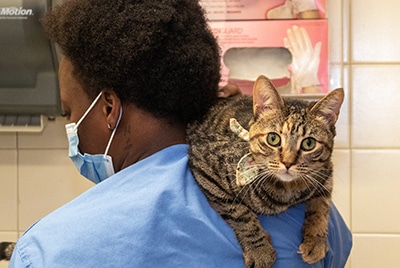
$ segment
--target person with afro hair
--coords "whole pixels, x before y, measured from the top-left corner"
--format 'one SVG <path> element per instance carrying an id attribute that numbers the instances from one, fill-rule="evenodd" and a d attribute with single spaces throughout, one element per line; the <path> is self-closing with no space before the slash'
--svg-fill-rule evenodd
<path id="1" fill-rule="evenodd" d="M 195 120 L 201 120 L 219 96 L 227 96 L 238 89 L 231 85 L 219 92 L 220 72 L 220 50 L 208 26 L 204 11 L 196 0 L 66 0 L 45 14 L 42 21 L 45 32 L 60 49 L 63 55 L 59 65 L 59 78 L 62 109 L 71 123 L 66 125 L 70 157 L 80 174 L 95 183 L 93 187 L 32 225 L 17 242 L 10 261 L 10 267 L 243 267 L 242 251 L 231 228 L 211 207 L 195 181 L 188 165 L 188 146 L 186 142 L 186 125 Z M 302 259 L 293 247 L 293 233 L 300 233 L 301 223 L 304 219 L 304 208 L 299 208 L 296 215 L 270 216 L 270 233 L 280 233 L 277 250 L 278 262 L 282 252 L 290 251 L 291 256 L 282 261 L 296 265 Z M 342 239 L 348 232 L 338 213 L 333 212 L 336 230 L 333 239 Z M 335 251 L 335 258 L 346 262 L 348 248 Z M 299 228 L 291 230 L 284 224 L 294 218 Z"/>

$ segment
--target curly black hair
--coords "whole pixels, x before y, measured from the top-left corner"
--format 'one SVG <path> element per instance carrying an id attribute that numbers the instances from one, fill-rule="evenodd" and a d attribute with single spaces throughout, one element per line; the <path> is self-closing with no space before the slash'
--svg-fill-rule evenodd
<path id="1" fill-rule="evenodd" d="M 74 74 L 84 87 L 89 96 L 93 97 L 105 88 L 113 89 L 123 102 L 133 103 L 142 109 L 160 118 L 187 123 L 201 118 L 217 98 L 218 84 L 220 80 L 220 51 L 216 40 L 209 29 L 203 10 L 196 0 L 68 0 L 47 13 L 42 20 L 45 31 L 51 40 L 59 45 L 63 53 L 74 65 Z"/>

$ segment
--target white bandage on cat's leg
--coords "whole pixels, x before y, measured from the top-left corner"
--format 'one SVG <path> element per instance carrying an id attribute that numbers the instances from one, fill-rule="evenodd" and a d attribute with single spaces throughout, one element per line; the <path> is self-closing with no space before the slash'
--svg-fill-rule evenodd
<path id="1" fill-rule="evenodd" d="M 249 132 L 241 126 L 239 122 L 234 118 L 231 118 L 230 121 L 230 127 L 231 131 L 235 133 L 237 136 L 246 141 L 249 141 Z"/>

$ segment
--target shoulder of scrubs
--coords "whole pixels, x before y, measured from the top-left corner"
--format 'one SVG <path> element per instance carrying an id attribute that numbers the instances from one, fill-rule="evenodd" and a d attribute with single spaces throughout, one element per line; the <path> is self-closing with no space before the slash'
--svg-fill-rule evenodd
<path id="1" fill-rule="evenodd" d="M 23 235 L 18 242 L 10 267 L 92 267 L 239 267 L 243 267 L 243 260 L 240 247 L 236 240 L 232 230 L 210 206 L 195 182 L 187 163 L 187 145 L 176 145 L 165 149 L 121 171 L 93 187 L 83 194 L 41 220 Z"/>
<path id="2" fill-rule="evenodd" d="M 297 253 L 302 240 L 302 235 L 301 231 L 304 220 L 305 206 L 302 204 L 291 208 L 285 212 L 275 215 L 260 215 L 259 218 L 262 225 L 271 235 L 273 244 L 277 252 L 277 260 L 273 267 L 276 268 L 308 268 L 312 267 L 317 268 L 335 268 L 344 267 L 346 263 L 352 247 L 352 234 L 335 206 L 332 204 L 330 212 L 328 230 L 328 240 L 329 250 L 323 260 L 311 265 L 306 263 L 302 260 L 301 255 Z"/>

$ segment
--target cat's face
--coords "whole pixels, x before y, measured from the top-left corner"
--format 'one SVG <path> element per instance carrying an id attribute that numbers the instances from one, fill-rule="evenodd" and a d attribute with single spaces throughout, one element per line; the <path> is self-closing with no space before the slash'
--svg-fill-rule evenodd
<path id="1" fill-rule="evenodd" d="M 258 78 L 253 94 L 254 104 L 254 114 L 255 120 L 250 129 L 250 150 L 255 161 L 261 170 L 266 170 L 267 174 L 283 182 L 321 180 L 327 175 L 331 166 L 330 158 L 333 148 L 333 141 L 335 134 L 334 126 L 338 116 L 340 107 L 343 100 L 343 93 L 341 89 L 332 92 L 313 106 L 305 102 L 291 101 L 284 102 L 271 83 L 263 78 Z"/>
<path id="2" fill-rule="evenodd" d="M 295 104 L 284 107 L 282 110 L 263 113 L 250 130 L 250 146 L 253 157 L 258 164 L 266 165 L 269 171 L 276 177 L 282 181 L 289 182 L 298 179 L 304 178 L 312 173 L 318 172 L 328 165 L 333 145 L 333 139 L 334 135 L 327 126 L 315 119 L 315 116 L 309 114 L 305 108 L 299 107 Z"/>

